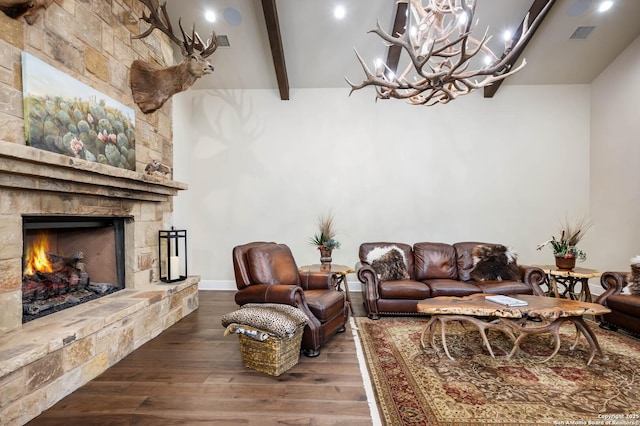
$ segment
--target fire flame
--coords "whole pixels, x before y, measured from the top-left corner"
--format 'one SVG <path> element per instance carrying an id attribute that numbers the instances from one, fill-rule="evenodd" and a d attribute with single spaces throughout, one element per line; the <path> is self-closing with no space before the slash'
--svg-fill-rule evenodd
<path id="1" fill-rule="evenodd" d="M 52 265 L 46 254 L 49 249 L 49 244 L 46 233 L 41 233 L 38 237 L 26 251 L 25 260 L 25 266 L 23 274 L 24 276 L 33 275 L 36 271 L 49 273 L 53 272 Z"/>

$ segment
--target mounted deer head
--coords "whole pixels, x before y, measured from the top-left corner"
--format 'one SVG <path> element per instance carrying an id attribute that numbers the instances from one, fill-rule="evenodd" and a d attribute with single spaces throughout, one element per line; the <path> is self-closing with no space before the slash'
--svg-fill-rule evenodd
<path id="1" fill-rule="evenodd" d="M 187 89 L 194 84 L 196 80 L 204 75 L 213 72 L 214 68 L 206 59 L 217 49 L 217 42 L 215 30 L 206 45 L 196 32 L 194 26 L 190 36 L 186 34 L 179 19 L 179 24 L 182 40 L 175 36 L 166 9 L 166 1 L 159 5 L 157 0 L 140 0 L 150 11 L 149 15 L 143 14 L 142 19 L 151 25 L 144 33 L 131 38 L 140 39 L 147 37 L 156 28 L 166 34 L 170 40 L 180 46 L 184 57 L 183 61 L 178 65 L 162 68 L 157 65 L 138 60 L 133 61 L 130 72 L 130 83 L 134 101 L 144 113 L 151 113 L 160 108 L 173 95 Z"/>
<path id="2" fill-rule="evenodd" d="M 16 19 L 23 16 L 28 24 L 32 25 L 36 20 L 40 12 L 51 4 L 54 0 L 0 0 L 0 8 L 8 17 Z"/>

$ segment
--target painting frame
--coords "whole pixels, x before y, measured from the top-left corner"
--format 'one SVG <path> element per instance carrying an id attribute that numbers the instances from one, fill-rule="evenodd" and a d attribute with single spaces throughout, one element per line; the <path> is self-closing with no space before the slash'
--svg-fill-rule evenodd
<path id="1" fill-rule="evenodd" d="M 22 52 L 22 67 L 25 137 L 26 145 L 68 156 L 129 170 L 136 171 L 135 126 L 135 114 L 134 110 L 26 52 Z"/>

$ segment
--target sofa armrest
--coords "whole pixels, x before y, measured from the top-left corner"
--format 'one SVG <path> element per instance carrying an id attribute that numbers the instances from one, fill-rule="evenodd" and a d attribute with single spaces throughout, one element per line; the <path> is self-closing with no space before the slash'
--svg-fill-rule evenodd
<path id="1" fill-rule="evenodd" d="M 602 274 L 600 278 L 600 283 L 605 291 L 596 299 L 595 303 L 598 303 L 604 306 L 607 306 L 607 298 L 612 295 L 621 294 L 622 290 L 627 284 L 627 274 L 623 272 L 619 272 L 607 271 Z"/>
<path id="2" fill-rule="evenodd" d="M 531 287 L 533 295 L 540 296 L 544 296 L 546 295 L 540 286 L 540 285 L 545 283 L 547 279 L 547 275 L 541 268 L 533 266 L 529 266 L 521 265 L 520 267 L 521 277 L 522 281 Z"/>
<path id="3" fill-rule="evenodd" d="M 359 280 L 362 284 L 364 294 L 363 295 L 363 300 L 370 319 L 379 319 L 379 314 L 377 303 L 378 299 L 380 298 L 378 290 L 379 279 L 377 274 L 371 266 L 365 263 L 356 264 L 356 273 Z"/>

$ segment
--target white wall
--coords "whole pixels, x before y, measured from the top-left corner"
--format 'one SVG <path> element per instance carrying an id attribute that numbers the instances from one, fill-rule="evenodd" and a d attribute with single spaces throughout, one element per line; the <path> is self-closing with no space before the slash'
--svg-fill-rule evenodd
<path id="1" fill-rule="evenodd" d="M 175 201 L 174 226 L 188 229 L 190 252 L 189 272 L 201 275 L 204 281 L 233 281 L 231 251 L 235 245 L 257 240 L 272 240 L 290 245 L 299 265 L 319 262 L 319 254 L 307 241 L 316 230 L 317 215 L 333 210 L 341 249 L 333 252 L 334 263 L 355 265 L 360 242 L 389 240 L 403 242 L 480 240 L 510 245 L 520 253 L 520 263 L 549 263 L 553 261 L 551 250 L 535 251 L 536 245 L 556 233 L 559 223 L 567 215 L 584 214 L 589 208 L 590 86 L 504 86 L 493 99 L 485 99 L 478 92 L 445 105 L 430 107 L 410 106 L 401 101 L 374 101 L 373 91 L 359 91 L 348 97 L 348 89 L 291 90 L 291 101 L 280 101 L 275 91 L 188 91 L 174 97 L 174 179 L 190 184 L 188 191 L 182 191 Z"/>
<path id="2" fill-rule="evenodd" d="M 602 270 L 614 270 L 628 272 L 630 258 L 640 253 L 640 146 L 640 36 L 592 83 L 591 111 L 591 211 L 595 226 L 592 233 L 589 249 L 595 266 Z"/>

